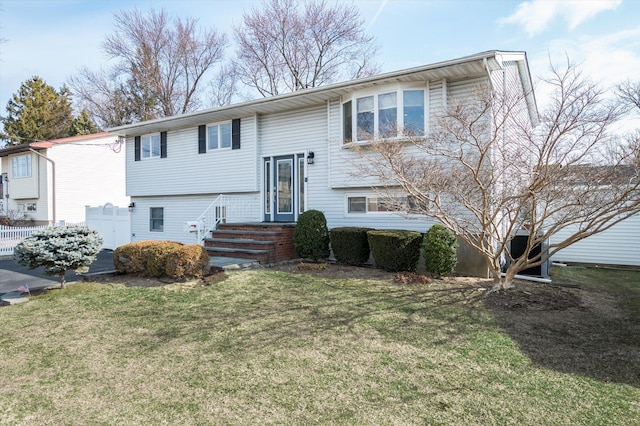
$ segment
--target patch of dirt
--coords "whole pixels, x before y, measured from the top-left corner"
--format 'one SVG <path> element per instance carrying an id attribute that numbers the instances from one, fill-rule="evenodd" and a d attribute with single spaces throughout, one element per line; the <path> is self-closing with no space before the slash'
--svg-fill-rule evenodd
<path id="1" fill-rule="evenodd" d="M 486 305 L 497 310 L 508 310 L 512 311 L 516 310 L 537 311 L 560 311 L 580 307 L 582 303 L 581 293 L 579 289 L 568 288 L 540 283 L 532 283 L 524 281 L 518 281 L 512 289 L 499 291 L 488 294 L 485 300 Z"/>

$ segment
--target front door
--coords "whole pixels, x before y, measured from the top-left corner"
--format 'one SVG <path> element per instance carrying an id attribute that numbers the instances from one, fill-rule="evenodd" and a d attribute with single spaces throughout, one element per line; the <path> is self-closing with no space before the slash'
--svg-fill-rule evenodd
<path id="1" fill-rule="evenodd" d="M 306 156 L 303 152 L 290 155 L 263 157 L 263 194 L 264 222 L 295 222 L 299 214 L 305 210 L 306 176 L 305 170 Z"/>
<path id="2" fill-rule="evenodd" d="M 289 155 L 287 156 L 273 157 L 273 181 L 275 185 L 273 189 L 274 199 L 274 221 L 279 222 L 295 222 L 295 202 L 294 183 L 295 155 Z"/>

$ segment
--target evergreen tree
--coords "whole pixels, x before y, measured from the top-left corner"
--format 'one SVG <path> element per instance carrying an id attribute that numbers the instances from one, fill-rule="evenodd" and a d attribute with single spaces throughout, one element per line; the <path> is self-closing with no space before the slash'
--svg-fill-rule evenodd
<path id="1" fill-rule="evenodd" d="M 74 136 L 77 135 L 86 135 L 90 134 L 97 133 L 99 130 L 95 122 L 91 118 L 87 110 L 83 109 L 79 115 L 73 120 L 71 132 Z"/>
<path id="2" fill-rule="evenodd" d="M 71 136 L 72 132 L 73 117 L 70 98 L 71 94 L 68 88 L 64 86 L 58 91 L 46 84 L 44 80 L 36 75 L 22 84 L 18 92 L 13 95 L 6 108 L 7 116 L 2 119 L 4 130 L 2 137 L 7 140 L 9 145 L 18 145 L 38 140 L 49 140 Z"/>

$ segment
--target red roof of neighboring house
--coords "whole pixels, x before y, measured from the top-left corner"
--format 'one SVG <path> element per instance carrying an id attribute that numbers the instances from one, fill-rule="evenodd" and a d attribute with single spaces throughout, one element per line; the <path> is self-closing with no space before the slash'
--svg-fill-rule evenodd
<path id="1" fill-rule="evenodd" d="M 47 149 L 57 145 L 69 143 L 86 141 L 113 135 L 108 132 L 102 132 L 93 134 L 76 136 L 45 141 L 39 141 L 26 144 L 17 145 L 2 149 L 0 149 L 0 157 L 4 157 L 9 155 L 28 151 L 30 148 L 35 149 Z"/>

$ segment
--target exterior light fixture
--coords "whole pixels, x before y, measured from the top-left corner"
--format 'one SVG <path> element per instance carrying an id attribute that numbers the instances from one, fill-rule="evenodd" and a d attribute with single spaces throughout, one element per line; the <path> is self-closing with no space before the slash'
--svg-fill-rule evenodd
<path id="1" fill-rule="evenodd" d="M 312 152 L 308 152 L 307 157 L 307 164 L 314 164 L 314 159 L 315 155 L 314 152 L 310 151 Z"/>
<path id="2" fill-rule="evenodd" d="M 131 212 L 134 210 L 135 206 L 135 202 L 131 202 L 128 206 L 128 211 Z"/>

